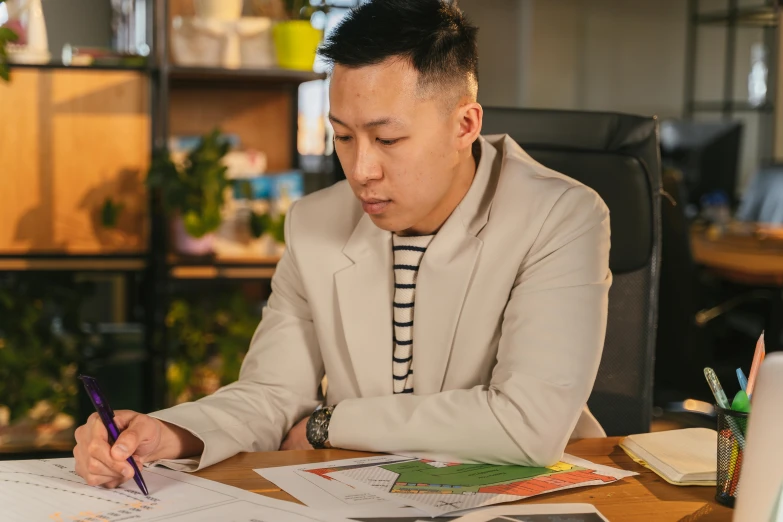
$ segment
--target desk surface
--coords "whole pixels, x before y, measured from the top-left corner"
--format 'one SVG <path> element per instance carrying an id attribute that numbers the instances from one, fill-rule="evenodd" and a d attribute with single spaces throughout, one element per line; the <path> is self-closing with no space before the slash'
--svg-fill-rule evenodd
<path id="1" fill-rule="evenodd" d="M 783 229 L 759 229 L 764 232 L 728 233 L 720 236 L 712 237 L 707 229 L 699 224 L 691 228 L 691 245 L 694 261 L 709 267 L 730 280 L 740 283 L 763 286 L 783 286 Z"/>
<path id="2" fill-rule="evenodd" d="M 641 522 L 671 522 L 683 520 L 704 522 L 713 521 L 730 522 L 733 511 L 714 502 L 715 487 L 679 487 L 668 484 L 652 472 L 633 462 L 618 445 L 619 438 L 581 440 L 568 445 L 567 452 L 595 463 L 638 472 L 639 476 L 628 478 L 609 485 L 583 488 L 559 493 L 553 493 L 525 501 L 523 503 L 589 503 L 594 505 L 612 522 L 636 521 Z M 320 450 L 240 454 L 225 461 L 195 473 L 198 476 L 275 498 L 295 502 L 295 499 L 255 473 L 253 469 L 341 459 L 369 455 L 345 450 Z"/>

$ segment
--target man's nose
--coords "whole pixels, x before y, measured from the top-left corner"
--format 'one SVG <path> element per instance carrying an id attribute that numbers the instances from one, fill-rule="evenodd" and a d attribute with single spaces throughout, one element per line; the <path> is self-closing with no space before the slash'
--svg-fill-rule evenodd
<path id="1" fill-rule="evenodd" d="M 382 170 L 380 164 L 374 156 L 373 152 L 367 148 L 359 149 L 357 152 L 353 170 L 351 174 L 355 181 L 363 185 L 372 180 L 376 180 L 382 178 Z"/>

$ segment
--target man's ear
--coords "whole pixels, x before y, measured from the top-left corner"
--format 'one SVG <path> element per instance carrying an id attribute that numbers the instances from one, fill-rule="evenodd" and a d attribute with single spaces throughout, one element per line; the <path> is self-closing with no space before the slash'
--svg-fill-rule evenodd
<path id="1" fill-rule="evenodd" d="M 457 115 L 459 127 L 457 136 L 459 149 L 470 148 L 479 136 L 481 132 L 483 117 L 483 109 L 480 104 L 474 101 L 465 101 L 459 106 Z"/>

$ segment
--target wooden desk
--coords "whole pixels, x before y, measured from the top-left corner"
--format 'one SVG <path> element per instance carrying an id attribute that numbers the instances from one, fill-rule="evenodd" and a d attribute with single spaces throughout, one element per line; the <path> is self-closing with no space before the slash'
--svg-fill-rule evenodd
<path id="1" fill-rule="evenodd" d="M 783 239 L 780 232 L 770 230 L 766 233 L 751 232 L 728 234 L 712 238 L 705 227 L 696 225 L 691 230 L 691 247 L 694 261 L 712 269 L 727 279 L 739 283 L 760 286 L 779 287 L 783 286 Z"/>
<path id="2" fill-rule="evenodd" d="M 693 227 L 690 234 L 692 254 L 695 262 L 711 269 L 718 276 L 729 281 L 741 284 L 771 288 L 777 294 L 772 298 L 766 328 L 766 339 L 767 351 L 774 351 L 783 349 L 779 341 L 783 332 L 783 228 L 764 228 L 753 224 L 745 225 L 735 224 L 736 230 L 717 237 L 710 237 L 708 229 L 698 225 Z"/>
<path id="3" fill-rule="evenodd" d="M 609 485 L 583 488 L 541 496 L 522 502 L 527 503 L 589 503 L 594 505 L 612 522 L 636 521 L 641 522 L 697 521 L 702 522 L 715 521 L 730 522 L 733 511 L 716 503 L 714 499 L 715 487 L 679 487 L 668 484 L 652 472 L 633 462 L 618 446 L 619 438 L 581 440 L 569 445 L 566 452 L 595 463 L 638 472 L 639 476 L 628 478 Z M 295 499 L 255 473 L 253 469 L 341 459 L 364 456 L 369 454 L 338 450 L 322 450 L 241 454 L 196 473 L 198 476 L 279 499 L 296 502 Z"/>

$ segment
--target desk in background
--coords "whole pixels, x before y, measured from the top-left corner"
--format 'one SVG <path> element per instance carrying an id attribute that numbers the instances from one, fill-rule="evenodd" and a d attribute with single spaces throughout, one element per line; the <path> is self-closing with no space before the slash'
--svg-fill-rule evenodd
<path id="1" fill-rule="evenodd" d="M 720 277 L 735 283 L 772 288 L 775 293 L 771 303 L 766 336 L 767 351 L 781 351 L 780 340 L 783 329 L 783 228 L 766 228 L 753 224 L 736 224 L 725 234 L 717 236 L 710 233 L 706 227 L 696 225 L 691 230 L 691 248 L 694 261 L 709 268 Z"/>
<path id="2" fill-rule="evenodd" d="M 670 485 L 655 474 L 632 461 L 618 445 L 620 438 L 599 439 L 585 439 L 568 445 L 566 452 L 598 464 L 639 472 L 639 476 L 628 478 L 609 485 L 581 488 L 558 493 L 551 493 L 525 501 L 521 503 L 589 503 L 595 505 L 611 522 L 671 522 L 683 520 L 703 522 L 730 522 L 733 510 L 715 503 L 715 487 L 686 487 Z M 296 502 L 292 497 L 255 473 L 252 469 L 336 460 L 365 456 L 370 454 L 339 450 L 320 450 L 240 454 L 220 463 L 195 473 L 201 477 L 278 499 Z"/>

